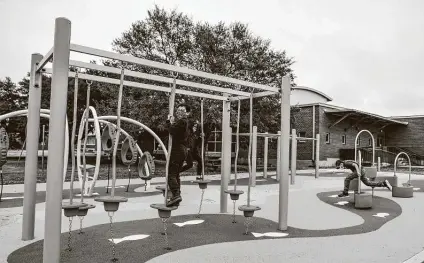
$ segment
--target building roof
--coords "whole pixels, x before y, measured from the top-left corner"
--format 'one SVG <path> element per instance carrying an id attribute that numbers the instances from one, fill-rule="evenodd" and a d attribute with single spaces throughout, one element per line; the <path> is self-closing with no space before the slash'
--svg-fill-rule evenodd
<path id="1" fill-rule="evenodd" d="M 410 115 L 406 116 L 392 116 L 389 118 L 394 119 L 401 119 L 416 118 L 424 118 L 424 115 Z"/>
<path id="2" fill-rule="evenodd" d="M 291 88 L 295 90 L 297 89 L 298 90 L 304 90 L 309 91 L 311 92 L 319 95 L 326 99 L 328 101 L 332 101 L 333 99 L 329 96 L 322 92 L 312 88 L 303 86 L 295 86 Z"/>
<path id="3" fill-rule="evenodd" d="M 325 113 L 340 117 L 337 121 L 328 126 L 330 127 L 335 126 L 343 120 L 347 118 L 355 119 L 359 125 L 360 122 L 365 122 L 380 123 L 382 129 L 389 125 L 393 124 L 400 125 L 404 125 L 404 126 L 408 125 L 408 122 L 400 121 L 390 118 L 375 114 L 354 109 L 350 109 L 337 107 L 337 108 L 333 107 L 324 110 Z"/>
<path id="4" fill-rule="evenodd" d="M 333 127 L 345 119 L 348 118 L 356 120 L 356 126 L 360 123 L 369 122 L 376 123 L 380 123 L 382 127 L 380 128 L 382 129 L 387 126 L 392 124 L 399 125 L 404 125 L 404 126 L 408 125 L 408 122 L 396 120 L 395 118 L 391 117 L 386 117 L 379 115 L 375 114 L 354 109 L 351 109 L 334 105 L 327 104 L 323 103 L 313 103 L 311 104 L 299 105 L 299 107 L 312 106 L 321 106 L 325 108 L 324 111 L 327 114 L 339 117 L 335 122 L 329 125 L 329 127 Z"/>

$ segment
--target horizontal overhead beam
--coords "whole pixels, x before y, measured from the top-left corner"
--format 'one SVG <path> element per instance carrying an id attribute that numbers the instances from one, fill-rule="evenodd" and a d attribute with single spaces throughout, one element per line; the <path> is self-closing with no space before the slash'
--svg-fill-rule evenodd
<path id="1" fill-rule="evenodd" d="M 198 83 L 176 79 L 176 84 L 178 85 L 196 88 L 213 91 L 227 93 L 249 97 L 250 93 L 242 91 L 235 90 L 214 86 Z M 111 73 L 120 74 L 122 69 L 90 63 L 78 61 L 70 60 L 70 66 L 72 66 L 89 69 L 101 71 Z M 163 82 L 171 84 L 173 83 L 173 78 L 150 74 L 133 71 L 129 70 L 125 70 L 125 75 L 128 76 L 152 80 L 160 82 Z"/>
<path id="2" fill-rule="evenodd" d="M 258 98 L 273 95 L 277 94 L 280 92 L 265 91 L 264 92 L 260 92 L 256 93 L 253 94 L 253 98 Z M 231 101 L 235 101 L 249 99 L 250 97 L 250 93 L 249 93 L 248 97 L 240 96 L 230 97 L 229 100 Z"/>
<path id="3" fill-rule="evenodd" d="M 125 55 L 93 48 L 74 44 L 70 44 L 70 50 L 75 52 L 107 58 L 136 64 L 151 67 L 180 73 L 215 80 L 258 89 L 276 92 L 280 90 L 277 88 L 268 86 L 227 77 L 191 69 L 167 64 L 139 58 L 133 56 Z"/>
<path id="4" fill-rule="evenodd" d="M 39 63 L 37 66 L 36 72 L 38 73 L 49 61 L 53 56 L 53 47 L 52 47 Z"/>
<path id="5" fill-rule="evenodd" d="M 165 92 L 171 92 L 171 88 L 167 87 L 153 85 L 128 81 L 124 81 L 124 86 L 137 88 Z M 120 86 L 120 79 L 115 79 L 98 76 L 82 73 L 78 73 L 78 78 L 88 80 L 105 83 L 114 84 Z M 178 89 L 176 89 L 176 93 L 179 94 L 199 97 L 217 100 L 226 101 L 228 100 L 227 97 L 202 93 Z M 75 77 L 76 73 L 74 72 L 69 72 L 69 77 Z M 52 69 L 45 69 L 45 73 L 52 74 Z"/>

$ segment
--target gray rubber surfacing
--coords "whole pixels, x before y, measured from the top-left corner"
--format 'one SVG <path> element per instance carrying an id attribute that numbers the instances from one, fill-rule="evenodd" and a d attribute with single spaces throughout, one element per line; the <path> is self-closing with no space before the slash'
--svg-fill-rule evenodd
<path id="1" fill-rule="evenodd" d="M 245 236 L 244 216 L 236 215 L 237 224 L 232 223 L 232 214 L 207 214 L 200 217 L 205 222 L 195 225 L 188 225 L 181 227 L 173 224 L 199 219 L 192 215 L 188 215 L 171 217 L 168 224 L 168 238 L 172 251 L 210 244 L 228 242 L 264 239 L 273 239 L 266 236 L 256 238 L 250 233 Z M 334 203 L 341 201 L 346 201 L 347 198 L 339 198 L 329 197 L 340 192 L 325 192 L 316 194 L 318 198 L 325 203 L 347 210 L 361 216 L 364 220 L 364 224 L 339 229 L 317 230 L 298 229 L 290 227 L 284 232 L 290 235 L 280 238 L 303 238 L 361 234 L 377 230 L 386 223 L 400 215 L 402 211 L 401 207 L 395 202 L 389 199 L 374 196 L 373 208 L 366 210 L 356 210 L 351 203 L 341 206 Z M 114 223 L 114 238 L 119 239 L 127 236 L 143 234 L 150 236 L 140 240 L 120 242 L 116 246 L 116 255 L 120 262 L 144 262 L 168 252 L 165 248 L 165 236 L 160 234 L 163 230 L 163 224 L 159 218 L 151 219 Z M 109 223 L 90 227 L 84 229 L 85 233 L 80 236 L 76 231 L 72 231 L 72 251 L 66 251 L 68 233 L 63 233 L 61 237 L 62 251 L 61 262 L 87 262 L 98 263 L 110 262 L 111 256 L 111 242 L 107 240 L 109 236 Z M 41 240 L 20 248 L 9 255 L 8 262 L 12 263 L 33 262 L 42 262 L 43 241 Z M 250 231 L 258 233 L 277 232 L 277 223 L 270 220 L 254 216 Z M 382 212 L 390 214 L 385 218 L 372 216 Z M 260 215 L 260 211 L 256 215 Z"/>

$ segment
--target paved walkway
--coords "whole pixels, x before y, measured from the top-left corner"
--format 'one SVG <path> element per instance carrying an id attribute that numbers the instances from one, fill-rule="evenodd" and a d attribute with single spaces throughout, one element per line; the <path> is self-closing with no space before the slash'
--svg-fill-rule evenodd
<path id="1" fill-rule="evenodd" d="M 208 214 L 202 223 L 180 227 L 174 224 L 194 220 L 199 206 L 201 192 L 196 185 L 183 184 L 183 202 L 171 219 L 169 242 L 174 247 L 172 251 L 163 250 L 146 262 L 247 262 L 284 262 L 402 262 L 422 251 L 424 242 L 424 230 L 421 226 L 424 213 L 422 206 L 424 195 L 419 188 L 412 199 L 392 198 L 390 192 L 386 190 L 376 191 L 375 207 L 371 210 L 354 210 L 342 199 L 333 197 L 342 187 L 343 177 L 321 177 L 317 180 L 312 176 L 297 176 L 295 185 L 290 185 L 289 208 L 289 225 L 291 229 L 301 229 L 300 233 L 289 230 L 284 237 L 255 237 L 251 235 L 247 238 L 241 231 L 245 228 L 240 222 L 237 227 L 231 228 L 229 221 L 232 210 L 232 201 L 227 202 L 229 215 L 219 214 L 219 185 L 210 185 L 205 193 L 202 214 Z M 137 253 L 138 247 L 128 249 L 137 243 L 151 248 L 164 246 L 164 238 L 160 233 L 162 229 L 156 210 L 150 209 L 149 204 L 163 201 L 163 195 L 132 196 L 115 215 L 116 228 L 127 228 L 126 232 L 117 231 L 115 237 L 120 239 L 126 236 L 147 234 L 151 237 L 132 241 L 123 241 L 117 245 L 117 255 L 121 262 L 135 262 L 124 260 L 127 252 Z M 8 255 L 17 249 L 42 239 L 44 224 L 44 213 L 45 203 L 41 202 L 36 205 L 36 240 L 24 242 L 20 240 L 22 217 L 22 207 L 0 208 L 0 262 L 6 262 Z M 259 184 L 251 191 L 252 203 L 259 206 L 263 209 L 255 213 L 255 223 L 250 230 L 258 234 L 275 231 L 278 220 L 278 183 L 269 183 Z M 101 204 L 90 199 L 86 201 L 97 205 L 84 220 L 87 233 L 97 233 L 94 239 L 83 240 L 80 235 L 74 235 L 75 242 L 81 241 L 99 245 L 92 246 L 92 253 L 108 255 L 111 242 L 107 242 L 108 234 L 105 230 L 108 225 L 109 219 Z M 233 237 L 228 241 L 223 237 L 215 242 L 200 242 L 195 227 L 205 227 L 205 233 L 211 230 L 204 225 L 220 225 L 212 222 L 226 222 L 212 232 L 222 231 L 219 236 Z M 5 192 L 19 194 L 23 190 L 23 185 L 5 186 Z M 63 217 L 61 230 L 66 234 L 68 223 L 67 218 Z M 237 205 L 245 204 L 247 195 L 242 195 Z M 400 183 L 407 181 L 407 175 L 399 174 Z M 152 183 L 152 187 L 161 182 L 163 178 L 155 178 Z M 346 229 L 363 229 L 358 233 L 346 232 Z M 79 262 L 97 262 L 87 258 L 79 258 Z M 38 184 L 37 191 L 45 190 L 45 184 Z M 128 224 L 138 224 L 139 228 L 128 229 Z M 126 180 L 118 180 L 117 185 L 126 185 Z M 424 186 L 419 177 L 411 178 Z M 99 181 L 98 187 L 107 185 L 105 181 Z M 78 229 L 78 222 L 74 222 L 73 230 Z M 177 239 L 178 230 L 185 234 Z M 195 178 L 189 177 L 182 179 L 187 182 Z M 186 246 L 177 246 L 186 240 Z M 246 191 L 246 186 L 241 185 L 240 189 Z M 247 178 L 246 174 L 242 174 L 240 178 Z M 322 236 L 324 232 L 334 234 Z M 218 175 L 209 179 L 219 179 Z M 74 253 L 81 254 L 76 248 Z M 309 235 L 313 232 L 322 234 Z M 66 241 L 61 245 L 66 248 Z M 258 172 L 258 180 L 262 180 Z M 244 220 L 241 216 L 237 220 Z M 237 215 L 242 215 L 238 210 Z"/>

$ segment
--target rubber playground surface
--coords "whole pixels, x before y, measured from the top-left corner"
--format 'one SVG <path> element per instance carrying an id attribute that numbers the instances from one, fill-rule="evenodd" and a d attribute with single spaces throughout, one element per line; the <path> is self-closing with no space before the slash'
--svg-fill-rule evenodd
<path id="1" fill-rule="evenodd" d="M 245 192 L 236 203 L 236 224 L 232 222 L 233 203 L 229 198 L 227 213 L 220 213 L 220 175 L 208 176 L 212 182 L 205 191 L 201 212 L 198 218 L 201 191 L 197 185 L 192 183 L 194 176 L 182 177 L 182 203 L 167 222 L 167 236 L 163 235 L 164 226 L 156 211 L 149 204 L 163 202 L 163 195 L 154 188 L 163 183 L 163 178 L 154 178 L 148 191 L 144 193 L 144 182 L 136 178 L 126 193 L 127 179 L 117 180 L 117 195 L 130 197 L 128 202 L 121 205 L 113 219 L 114 240 L 109 237 L 109 218 L 101 203 L 96 203 L 92 197 L 85 201 L 96 205 L 83 220 L 83 233 L 79 234 L 79 218 L 73 220 L 70 245 L 73 250 L 67 251 L 69 220 L 62 216 L 61 262 L 112 262 L 112 240 L 116 247 L 116 257 L 123 262 L 275 262 L 423 262 L 407 260 L 423 250 L 424 238 L 423 218 L 424 186 L 424 177 L 416 175 L 411 178 L 414 189 L 414 198 L 394 198 L 386 188 L 374 191 L 373 208 L 358 210 L 352 205 L 353 194 L 344 198 L 337 198 L 343 184 L 343 173 L 328 170 L 317 179 L 310 172 L 298 171 L 295 184 L 290 186 L 288 220 L 289 227 L 287 231 L 277 231 L 278 221 L 278 197 L 279 185 L 274 176 L 264 178 L 258 172 L 256 186 L 251 188 L 251 204 L 260 206 L 262 210 L 256 211 L 246 234 L 246 220 L 237 207 L 246 204 L 247 184 L 247 174 L 241 174 L 238 189 Z M 45 194 L 45 184 L 37 184 L 37 195 L 35 239 L 30 241 L 21 241 L 22 207 L 22 185 L 8 185 L 4 188 L 6 200 L 0 204 L 0 262 L 42 262 L 44 226 Z M 106 194 L 107 181 L 98 181 L 96 191 L 101 195 Z M 409 178 L 404 174 L 399 174 L 399 183 L 405 182 Z M 66 198 L 69 184 L 65 183 L 64 198 Z M 385 176 L 391 173 L 378 173 Z M 365 191 L 371 190 L 364 186 Z"/>

